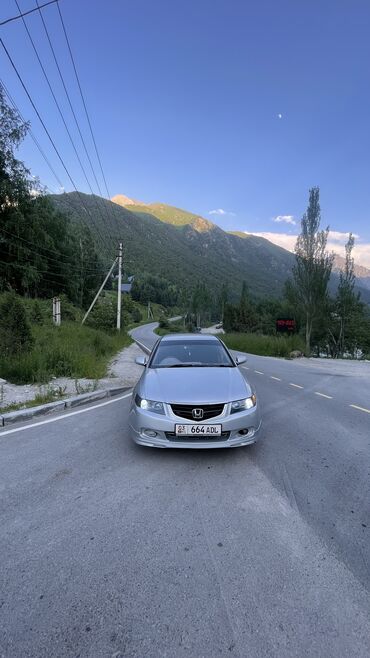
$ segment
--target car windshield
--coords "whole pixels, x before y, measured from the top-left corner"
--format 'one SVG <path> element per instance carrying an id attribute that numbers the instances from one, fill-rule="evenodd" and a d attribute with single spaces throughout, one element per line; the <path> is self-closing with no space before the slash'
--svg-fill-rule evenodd
<path id="1" fill-rule="evenodd" d="M 235 365 L 223 345 L 218 341 L 192 340 L 188 342 L 172 341 L 161 342 L 156 350 L 150 363 L 150 368 L 191 367 L 232 367 Z"/>

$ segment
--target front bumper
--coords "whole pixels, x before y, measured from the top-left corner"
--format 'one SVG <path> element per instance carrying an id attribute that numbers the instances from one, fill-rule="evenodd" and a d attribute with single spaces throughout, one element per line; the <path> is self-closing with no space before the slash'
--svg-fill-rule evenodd
<path id="1" fill-rule="evenodd" d="M 136 444 L 152 447 L 169 448 L 208 449 L 246 446 L 256 442 L 260 431 L 261 423 L 260 413 L 258 405 L 250 410 L 229 415 L 225 414 L 211 419 L 206 424 L 221 424 L 224 436 L 219 438 L 202 439 L 175 436 L 175 424 L 185 424 L 189 422 L 173 414 L 167 409 L 168 415 L 164 416 L 148 412 L 139 408 L 133 403 L 129 416 L 130 436 Z M 147 431 L 151 433 L 155 432 L 156 436 L 150 436 Z M 244 433 L 247 429 L 247 433 L 240 434 L 241 430 Z"/>

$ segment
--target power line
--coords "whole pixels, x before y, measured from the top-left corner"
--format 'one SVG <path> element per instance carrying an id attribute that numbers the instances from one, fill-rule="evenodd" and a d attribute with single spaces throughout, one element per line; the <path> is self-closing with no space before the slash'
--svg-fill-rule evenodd
<path id="1" fill-rule="evenodd" d="M 58 183 L 61 188 L 64 189 L 63 183 L 62 183 L 38 141 L 31 129 L 29 127 L 28 133 L 38 149 Z M 12 97 L 4 82 L 0 78 L 0 84 L 3 88 L 11 104 L 18 114 L 21 120 L 26 124 L 27 122 L 16 103 Z M 76 208 L 70 200 L 66 192 L 62 197 L 74 214 L 76 212 Z M 49 193 L 54 194 L 48 187 L 49 186 L 43 185 Z"/>
<path id="2" fill-rule="evenodd" d="M 57 148 L 54 141 L 51 136 L 30 94 L 14 62 L 9 52 L 4 43 L 3 39 L 0 36 L 0 42 L 10 62 L 12 67 L 16 74 L 39 120 L 61 163 L 72 185 L 79 197 L 82 206 L 91 219 L 92 218 L 89 212 L 85 206 L 82 199 L 80 194 L 70 173 L 64 162 L 64 161 Z M 105 241 L 102 239 L 103 243 Z"/>
<path id="3" fill-rule="evenodd" d="M 70 293 L 70 289 L 60 282 L 56 281 L 55 279 L 49 278 L 43 275 L 40 275 L 40 280 L 31 284 L 35 286 L 40 286 L 40 283 L 46 282 L 51 283 L 58 287 L 60 289 Z M 0 260 L 0 264 L 12 268 L 20 268 L 24 270 L 30 269 L 18 263 Z"/>
<path id="4" fill-rule="evenodd" d="M 73 107 L 65 82 L 63 75 L 60 68 L 50 36 L 47 26 L 40 8 L 38 4 L 38 0 L 36 0 L 36 3 L 39 8 L 39 12 L 41 19 L 49 44 L 63 87 L 73 116 L 88 160 L 99 192 L 100 196 L 103 196 L 100 187 L 99 183 L 97 179 L 93 165 L 87 149 L 85 141 L 83 136 L 75 113 Z"/>
<path id="5" fill-rule="evenodd" d="M 4 233 L 12 238 L 17 240 L 22 243 L 25 243 L 26 246 L 21 247 L 23 249 L 35 254 L 41 258 L 60 263 L 65 266 L 69 265 L 72 270 L 80 271 L 80 268 L 75 261 L 69 260 L 65 255 L 61 255 L 58 251 L 49 249 L 38 245 L 31 241 L 21 237 L 2 228 L 0 228 L 0 236 Z M 100 274 L 106 271 L 106 267 L 102 264 L 101 267 L 90 268 L 84 268 L 84 272 L 88 274 L 91 273 Z M 51 253 L 55 255 L 50 257 L 50 255 L 41 253 L 38 251 L 29 247 L 28 245 L 39 246 L 38 248 Z M 16 247 L 19 245 L 13 243 L 9 240 L 8 243 Z M 53 256 L 59 256 L 56 258 Z"/>
<path id="6" fill-rule="evenodd" d="M 59 5 L 59 0 L 57 2 L 57 7 L 66 41 L 70 55 L 77 82 L 88 123 L 96 154 L 99 164 L 101 172 L 103 178 L 108 199 L 110 199 L 110 196 L 108 188 L 101 161 L 97 147 L 90 119 L 80 82 L 75 63 L 71 48 L 66 29 Z"/>
<path id="7" fill-rule="evenodd" d="M 84 148 L 85 153 L 87 157 L 98 191 L 101 198 L 103 196 L 98 179 L 97 178 L 94 167 L 87 148 L 86 143 L 84 138 L 75 112 L 73 106 L 65 81 L 57 58 L 43 14 L 40 7 L 39 13 L 48 41 L 54 60 L 56 66 L 71 110 L 72 114 Z M 103 206 L 103 207 L 109 222 L 109 217 L 107 209 L 103 204 Z M 38 6 L 38 0 L 36 0 L 36 5 Z"/>
<path id="8" fill-rule="evenodd" d="M 59 1 L 57 0 L 49 0 L 51 1 L 45 3 L 39 7 L 35 8 L 32 9 L 18 15 L 5 20 L 1 22 L 0 21 L 0 26 L 2 26 L 13 21 L 17 20 L 22 17 L 30 14 L 49 5 L 54 4 Z"/>
<path id="9" fill-rule="evenodd" d="M 48 269 L 39 269 L 36 264 L 29 263 L 29 267 L 36 269 L 37 273 L 42 274 L 48 274 L 62 278 L 66 278 L 65 273 L 58 272 Z M 87 275 L 87 277 L 91 277 L 95 274 L 104 274 L 107 270 L 99 270 L 99 272 L 89 273 L 84 269 L 82 273 Z M 27 265 L 22 265 L 16 261 L 10 261 L 10 264 L 13 264 L 15 266 L 23 267 L 27 269 Z M 12 256 L 10 255 L 16 256 L 16 254 L 9 254 L 9 252 L 4 250 L 0 248 L 0 253 L 5 254 L 3 255 Z M 81 268 L 77 269 L 75 273 L 77 272 L 81 274 Z"/>
<path id="10" fill-rule="evenodd" d="M 59 5 L 59 0 L 57 6 L 60 19 L 67 45 L 74 71 L 82 102 L 87 120 L 96 155 L 103 180 L 108 200 L 111 198 L 102 164 L 90 118 L 78 73 L 71 47 L 66 28 Z M 108 209 L 113 219 L 118 233 L 119 233 L 119 226 L 116 215 Z M 43 18 L 40 11 L 41 18 Z M 38 3 L 38 0 L 35 2 Z"/>
<path id="11" fill-rule="evenodd" d="M 28 128 L 28 133 L 38 149 L 54 176 L 61 188 L 63 188 L 63 185 L 59 177 L 55 171 L 37 139 L 33 133 L 31 128 Z M 3 88 L 9 100 L 13 107 L 16 111 L 25 125 L 27 122 L 21 113 L 10 93 L 2 79 L 0 77 L 0 84 Z"/>
<path id="12" fill-rule="evenodd" d="M 60 106 L 53 89 L 46 71 L 44 67 L 35 44 L 31 34 L 24 18 L 21 18 L 28 36 L 41 69 L 61 118 L 76 156 L 88 186 L 96 204 L 97 210 L 101 215 L 101 212 L 94 196 L 94 193 L 91 185 L 82 162 L 75 144 L 67 124 Z M 21 11 L 18 1 L 19 0 L 15 0 L 15 3 L 20 13 Z M 104 225 L 104 220 L 102 216 L 102 221 Z"/>

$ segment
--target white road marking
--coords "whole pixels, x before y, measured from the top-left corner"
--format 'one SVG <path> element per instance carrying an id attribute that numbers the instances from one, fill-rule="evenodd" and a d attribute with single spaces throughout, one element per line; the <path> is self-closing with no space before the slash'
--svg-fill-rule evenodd
<path id="1" fill-rule="evenodd" d="M 333 399 L 333 397 L 326 394 L 324 394 L 320 392 L 315 392 L 315 395 L 328 399 Z"/>
<path id="2" fill-rule="evenodd" d="M 149 348 L 140 341 L 136 339 L 133 339 L 146 354 L 149 354 L 150 352 L 150 348 Z"/>
<path id="3" fill-rule="evenodd" d="M 295 387 L 301 389 L 305 388 L 304 387 L 300 385 L 298 385 L 294 383 L 289 383 L 290 386 Z"/>
<path id="4" fill-rule="evenodd" d="M 281 378 L 276 377 L 274 376 L 270 376 L 271 379 L 278 381 L 282 381 Z"/>
<path id="5" fill-rule="evenodd" d="M 349 406 L 353 408 L 369 414 L 370 414 L 370 409 L 364 408 L 360 406 L 352 404 Z"/>
<path id="6" fill-rule="evenodd" d="M 58 416 L 24 426 L 10 429 L 11 430 L 0 431 L 0 438 L 5 435 L 11 434 L 47 424 L 63 420 L 72 416 L 88 412 L 96 409 L 122 400 L 131 396 L 132 395 L 132 391 L 122 396 L 120 396 L 102 403 L 94 405 Z"/>
<path id="7" fill-rule="evenodd" d="M 264 372 L 258 371 L 259 370 L 254 370 L 255 373 L 262 375 L 264 375 Z"/>
<path id="8" fill-rule="evenodd" d="M 244 366 L 241 367 L 244 369 L 248 370 L 251 368 Z"/>

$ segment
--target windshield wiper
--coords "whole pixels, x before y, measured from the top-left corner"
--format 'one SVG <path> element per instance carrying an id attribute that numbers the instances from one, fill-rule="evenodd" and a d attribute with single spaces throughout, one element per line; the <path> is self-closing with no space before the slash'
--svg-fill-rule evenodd
<path id="1" fill-rule="evenodd" d="M 218 364 L 210 363 L 206 363 L 204 364 L 200 364 L 196 367 L 213 368 L 228 367 L 232 367 L 232 364 Z"/>
<path id="2" fill-rule="evenodd" d="M 176 368 L 180 368 L 185 367 L 183 368 L 190 367 L 201 367 L 201 364 L 199 363 L 178 363 L 180 364 L 175 364 L 167 366 L 163 366 L 163 367 Z"/>

